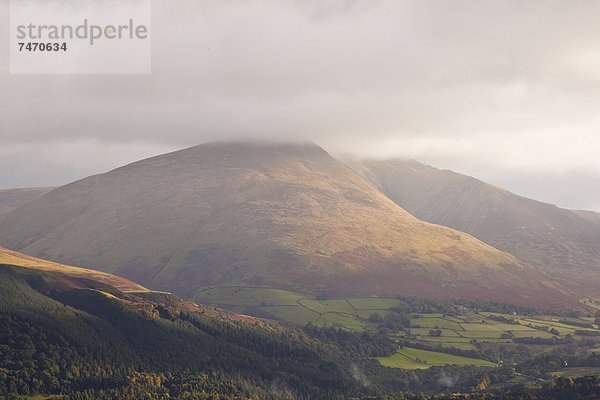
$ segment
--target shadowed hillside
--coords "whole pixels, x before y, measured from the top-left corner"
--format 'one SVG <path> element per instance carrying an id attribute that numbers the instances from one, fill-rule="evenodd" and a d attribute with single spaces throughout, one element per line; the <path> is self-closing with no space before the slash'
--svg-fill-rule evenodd
<path id="1" fill-rule="evenodd" d="M 591 211 L 579 210 L 573 210 L 574 213 L 583 218 L 596 224 L 600 225 L 600 213 L 595 212 Z"/>
<path id="2" fill-rule="evenodd" d="M 0 189 L 0 215 L 4 214 L 15 209 L 40 196 L 52 190 L 52 187 L 45 187 L 41 188 L 30 188 L 8 189 Z"/>
<path id="3" fill-rule="evenodd" d="M 451 227 L 468 233 L 499 249 L 515 255 L 526 262 L 530 262 L 560 281 L 582 293 L 600 295 L 600 218 L 597 213 L 565 210 L 552 205 L 522 197 L 470 177 L 446 170 L 441 170 L 412 161 L 391 160 L 387 161 L 362 161 L 349 163 L 353 168 L 398 204 L 417 217 L 427 221 Z"/>
<path id="4" fill-rule="evenodd" d="M 546 307 L 561 306 L 571 302 L 572 297 L 558 288 L 538 271 L 464 233 L 417 220 L 343 164 L 315 145 L 273 145 L 212 143 L 143 160 L 104 174 L 93 176 L 62 187 L 0 218 L 0 241 L 2 245 L 56 261 L 99 268 L 120 274 L 149 286 L 191 296 L 200 288 L 218 285 L 266 286 L 333 295 L 408 295 L 477 298 Z"/>

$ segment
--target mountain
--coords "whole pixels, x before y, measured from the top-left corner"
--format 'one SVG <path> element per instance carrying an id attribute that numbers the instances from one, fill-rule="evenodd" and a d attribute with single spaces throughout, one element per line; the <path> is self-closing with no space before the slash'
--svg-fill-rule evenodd
<path id="1" fill-rule="evenodd" d="M 420 219 L 466 232 L 499 249 L 513 254 L 523 261 L 534 264 L 555 279 L 583 294 L 600 295 L 600 219 L 596 213 L 566 210 L 553 205 L 522 197 L 471 177 L 421 164 L 415 161 L 393 160 L 384 161 L 365 160 L 349 162 L 350 166 L 399 205 Z"/>
<path id="2" fill-rule="evenodd" d="M 385 341 L 346 332 L 339 344 L 334 330 L 325 331 L 330 339 L 319 339 L 300 329 L 274 322 L 231 313 L 185 301 L 167 293 L 150 291 L 132 282 L 127 293 L 106 282 L 123 282 L 121 278 L 51 263 L 0 248 L 0 353 L 3 361 L 0 370 L 0 398 L 43 398 L 118 399 L 146 398 L 227 399 L 349 398 L 351 394 L 362 394 L 367 388 L 351 375 L 350 363 L 361 362 L 362 358 L 392 353 L 396 347 Z M 312 328 L 315 335 L 324 337 L 317 328 Z"/>
<path id="3" fill-rule="evenodd" d="M 552 282 L 537 269 L 470 236 L 452 229 L 420 221 L 401 208 L 344 164 L 334 159 L 317 145 L 307 144 L 210 143 L 144 160 L 63 186 L 7 214 L 0 218 L 0 244 L 44 258 L 120 274 L 144 285 L 192 297 L 199 288 L 223 285 L 265 286 L 334 296 L 403 295 L 481 299 L 543 307 L 560 307 L 574 302 L 573 294 Z"/>
<path id="4" fill-rule="evenodd" d="M 595 212 L 591 211 L 579 210 L 573 210 L 574 213 L 583 218 L 596 224 L 600 225 L 600 213 Z"/>
<path id="5" fill-rule="evenodd" d="M 8 189 L 0 189 L 0 216 L 19 207 L 36 198 L 54 189 L 53 187 L 43 187 L 41 188 L 30 188 Z"/>

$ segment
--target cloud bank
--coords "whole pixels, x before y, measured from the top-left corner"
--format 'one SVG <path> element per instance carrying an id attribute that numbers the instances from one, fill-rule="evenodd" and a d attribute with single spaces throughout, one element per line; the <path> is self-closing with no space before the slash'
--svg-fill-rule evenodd
<path id="1" fill-rule="evenodd" d="M 600 174 L 600 115 L 597 111 L 600 103 L 600 2 L 585 1 L 457 1 L 427 0 L 399 1 L 347 0 L 343 1 L 213 0 L 171 2 L 153 0 L 152 74 L 135 76 L 20 76 L 8 74 L 8 60 L 2 59 L 0 75 L 0 169 L 0 187 L 63 183 L 144 157 L 208 141 L 242 138 L 315 141 L 331 152 L 378 157 L 408 157 L 474 175 L 523 194 L 569 207 L 600 209 L 600 194 L 588 188 L 597 187 Z M 0 1 L 1 22 L 8 24 L 8 0 Z M 6 41 L 0 41 L 0 53 L 7 54 Z"/>

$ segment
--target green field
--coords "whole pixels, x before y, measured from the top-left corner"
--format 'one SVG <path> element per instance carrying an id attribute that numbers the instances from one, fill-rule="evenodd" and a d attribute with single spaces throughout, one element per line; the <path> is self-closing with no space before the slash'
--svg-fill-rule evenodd
<path id="1" fill-rule="evenodd" d="M 461 337 L 461 335 L 457 330 L 449 329 L 440 329 L 441 331 L 441 337 Z M 428 336 L 430 331 L 431 331 L 431 328 L 411 328 L 411 332 L 416 335 L 424 336 Z"/>
<path id="2" fill-rule="evenodd" d="M 198 290 L 193 298 L 198 302 L 236 310 L 246 310 L 250 313 L 256 312 L 260 315 L 303 326 L 309 323 L 323 327 L 341 327 L 356 331 L 376 331 L 378 323 L 369 321 L 371 314 L 377 314 L 382 318 L 391 313 L 390 308 L 397 306 L 402 302 L 398 299 L 373 297 L 360 298 L 318 299 L 312 295 L 274 288 L 225 286 Z M 576 338 L 575 331 L 583 328 L 559 322 L 560 318 L 548 315 L 526 316 L 486 312 L 468 312 L 461 315 L 448 316 L 437 313 L 417 314 L 410 314 L 411 329 L 388 332 L 389 336 L 397 341 L 404 340 L 408 343 L 426 345 L 432 348 L 456 348 L 464 350 L 474 350 L 484 346 L 488 347 L 514 345 L 513 339 L 522 338 L 537 338 L 546 339 L 554 337 L 550 330 L 555 328 L 560 336 L 568 334 Z M 425 351 L 406 347 L 393 355 L 381 358 L 380 362 L 384 365 L 399 368 L 415 369 L 447 364 L 491 366 L 490 362 L 445 354 L 435 351 Z M 431 336 L 430 331 L 440 329 L 440 336 Z M 537 345 L 536 350 L 545 351 L 548 345 Z M 500 316 L 507 321 L 497 320 Z M 578 322 L 587 322 L 583 318 Z M 508 323 L 513 319 L 517 323 Z"/>
<path id="3" fill-rule="evenodd" d="M 355 309 L 360 310 L 386 310 L 392 307 L 398 306 L 400 301 L 396 299 L 380 298 L 353 298 L 348 300 Z"/>
<path id="4" fill-rule="evenodd" d="M 265 309 L 268 313 L 281 320 L 299 325 L 305 325 L 310 322 L 316 325 L 316 321 L 320 318 L 320 314 L 298 305 L 288 305 L 284 306 L 275 306 L 269 307 Z"/>
<path id="5" fill-rule="evenodd" d="M 560 334 L 574 334 L 575 330 L 580 330 L 585 328 L 579 327 L 558 322 L 558 321 L 543 319 L 524 319 L 520 320 L 521 324 L 526 325 L 530 324 L 534 326 L 547 326 L 549 329 L 554 328 L 560 332 Z"/>
<path id="6" fill-rule="evenodd" d="M 443 341 L 438 341 L 423 339 L 421 343 L 429 344 L 435 346 L 439 346 L 443 348 L 457 348 L 463 350 L 473 350 L 478 348 L 475 345 L 469 342 L 465 342 Z"/>
<path id="7" fill-rule="evenodd" d="M 363 319 L 368 319 L 372 314 L 376 314 L 380 317 L 384 317 L 391 312 L 388 310 L 374 310 L 370 309 L 368 310 L 357 310 L 355 314 L 357 316 Z"/>
<path id="8" fill-rule="evenodd" d="M 253 287 L 226 286 L 201 289 L 194 294 L 194 299 L 200 303 L 226 308 L 241 307 L 253 307 L 261 310 L 265 314 L 284 321 L 302 326 L 309 323 L 319 326 L 336 326 L 354 330 L 366 330 L 369 324 L 367 320 L 371 314 L 376 313 L 383 317 L 389 313 L 388 309 L 398 305 L 400 301 L 396 299 L 370 297 L 366 298 L 332 299 L 317 299 L 310 295 L 280 289 Z"/>
<path id="9" fill-rule="evenodd" d="M 541 338 L 550 338 L 554 336 L 551 333 L 533 329 L 531 330 L 517 330 L 511 331 L 511 334 L 516 338 L 530 337 Z"/>
<path id="10" fill-rule="evenodd" d="M 326 313 L 321 315 L 319 319 L 316 321 L 316 325 L 321 326 L 339 326 L 354 330 L 364 330 L 366 327 L 366 323 L 359 319 L 350 315 L 344 314 L 330 313 Z"/>
<path id="11" fill-rule="evenodd" d="M 301 305 L 305 307 L 313 310 L 320 313 L 334 312 L 347 314 L 354 315 L 356 310 L 353 307 L 347 300 L 321 300 L 303 299 L 299 301 Z"/>
<path id="12" fill-rule="evenodd" d="M 420 316 L 417 318 L 412 318 L 411 322 L 413 326 L 419 326 L 425 328 L 442 328 L 458 330 L 463 330 L 460 323 L 445 318 L 424 316 Z"/>
<path id="13" fill-rule="evenodd" d="M 458 356 L 442 353 L 411 348 L 404 347 L 391 356 L 378 358 L 380 364 L 389 367 L 407 369 L 426 369 L 433 366 L 446 365 L 465 365 L 486 366 L 491 367 L 496 365 L 488 361 Z"/>

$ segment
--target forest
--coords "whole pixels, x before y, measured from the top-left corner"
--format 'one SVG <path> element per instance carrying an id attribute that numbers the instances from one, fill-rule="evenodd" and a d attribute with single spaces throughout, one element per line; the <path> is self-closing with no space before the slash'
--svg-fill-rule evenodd
<path id="1" fill-rule="evenodd" d="M 406 312 L 430 308 L 417 300 L 407 302 L 404 309 L 396 309 L 380 321 L 381 329 L 373 332 L 361 332 L 335 327 L 321 327 L 310 324 L 300 327 L 253 318 L 241 319 L 234 314 L 203 306 L 196 311 L 177 307 L 179 299 L 150 293 L 144 295 L 154 309 L 150 312 L 137 308 L 102 291 L 83 288 L 48 287 L 40 284 L 43 277 L 13 266 L 0 266 L 0 398 L 17 399 L 40 395 L 69 399 L 316 399 L 378 398 L 383 399 L 442 399 L 468 395 L 472 398 L 501 399 L 540 398 L 578 398 L 598 393 L 598 378 L 586 378 L 546 380 L 537 387 L 509 384 L 515 373 L 514 367 L 487 368 L 474 366 L 436 366 L 421 370 L 406 370 L 383 367 L 376 357 L 388 356 L 405 344 L 391 339 L 387 332 L 390 328 L 411 325 Z M 577 357 L 577 343 L 571 343 L 571 348 L 557 350 L 535 357 L 528 351 L 514 351 L 512 358 L 519 361 L 516 367 L 519 374 L 538 377 L 556 369 L 566 359 L 574 365 L 600 366 L 600 356 Z M 492 359 L 485 349 L 467 350 L 448 348 L 447 352 L 463 356 L 475 356 Z M 510 390 L 499 390 L 503 384 L 510 385 Z M 456 309 L 456 303 L 442 306 Z M 524 394 L 543 397 L 518 397 Z"/>

